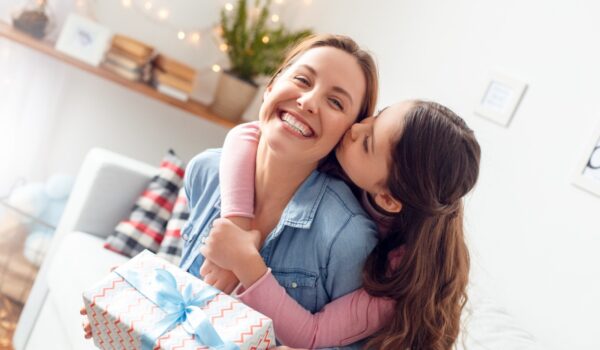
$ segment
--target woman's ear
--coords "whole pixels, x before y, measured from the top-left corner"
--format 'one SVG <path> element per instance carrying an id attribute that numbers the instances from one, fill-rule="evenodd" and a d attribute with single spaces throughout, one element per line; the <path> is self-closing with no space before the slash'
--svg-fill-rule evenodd
<path id="1" fill-rule="evenodd" d="M 394 213 L 399 213 L 402 209 L 402 203 L 398 200 L 394 198 L 386 192 L 381 192 L 376 194 L 373 198 L 375 202 L 379 207 L 387 212 Z"/>

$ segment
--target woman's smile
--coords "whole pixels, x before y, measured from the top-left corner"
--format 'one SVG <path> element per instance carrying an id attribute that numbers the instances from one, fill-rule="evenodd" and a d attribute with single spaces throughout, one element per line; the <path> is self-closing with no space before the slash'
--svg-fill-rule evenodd
<path id="1" fill-rule="evenodd" d="M 283 123 L 284 127 L 295 135 L 305 138 L 309 138 L 315 136 L 315 132 L 307 122 L 300 116 L 296 113 L 292 111 L 287 110 L 279 109 L 277 114 L 279 118 Z"/>

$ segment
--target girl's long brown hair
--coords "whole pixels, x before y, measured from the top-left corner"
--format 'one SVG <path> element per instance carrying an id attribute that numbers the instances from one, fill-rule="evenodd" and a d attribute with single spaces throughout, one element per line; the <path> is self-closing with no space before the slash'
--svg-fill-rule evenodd
<path id="1" fill-rule="evenodd" d="M 369 257 L 364 270 L 364 289 L 372 295 L 396 300 L 395 313 L 391 322 L 367 343 L 366 348 L 387 350 L 422 349 L 446 350 L 451 348 L 459 334 L 461 312 L 467 300 L 466 289 L 469 271 L 469 256 L 463 232 L 463 212 L 462 197 L 474 187 L 479 174 L 480 148 L 473 133 L 462 119 L 445 107 L 433 102 L 416 101 L 405 117 L 401 133 L 393 146 L 391 169 L 387 183 L 392 195 L 403 203 L 402 210 L 393 219 L 392 229 L 379 243 Z M 387 256 L 390 251 L 401 246 L 405 247 L 399 268 L 389 272 Z"/>

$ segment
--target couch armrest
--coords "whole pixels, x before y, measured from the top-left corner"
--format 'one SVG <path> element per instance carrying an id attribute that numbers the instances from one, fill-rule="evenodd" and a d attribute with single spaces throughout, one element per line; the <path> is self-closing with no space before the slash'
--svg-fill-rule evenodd
<path id="1" fill-rule="evenodd" d="M 142 162 L 103 149 L 93 148 L 86 156 L 78 174 L 72 192 L 45 258 L 39 271 L 20 318 L 13 339 L 15 350 L 24 349 L 42 306 L 46 299 L 48 292 L 46 277 L 54 256 L 64 236 L 74 231 L 81 231 L 101 237 L 106 237 L 111 233 L 118 222 L 127 216 L 136 200 L 158 169 Z"/>
<path id="2" fill-rule="evenodd" d="M 136 200 L 148 184 L 152 176 L 156 174 L 157 168 L 127 157 L 101 149 L 95 148 L 90 151 L 86 157 L 77 178 L 75 185 L 57 229 L 57 234 L 65 232 L 81 231 L 105 238 L 113 231 L 118 222 L 127 216 Z"/>

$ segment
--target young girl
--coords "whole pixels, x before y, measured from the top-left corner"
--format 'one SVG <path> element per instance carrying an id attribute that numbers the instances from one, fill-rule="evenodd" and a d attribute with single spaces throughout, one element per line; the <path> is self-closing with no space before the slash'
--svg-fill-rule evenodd
<path id="1" fill-rule="evenodd" d="M 220 267 L 233 271 L 244 287 L 239 295 L 241 300 L 274 320 L 277 337 L 286 345 L 307 348 L 345 345 L 374 334 L 365 347 L 371 349 L 450 349 L 458 336 L 461 311 L 467 300 L 466 289 L 469 267 L 469 258 L 463 235 L 463 218 L 462 197 L 472 189 L 478 177 L 480 149 L 473 133 L 461 118 L 445 107 L 432 102 L 408 101 L 391 106 L 376 116 L 356 124 L 345 134 L 336 151 L 337 158 L 345 174 L 360 189 L 363 206 L 379 224 L 380 241 L 369 257 L 364 268 L 364 288 L 333 301 L 318 313 L 312 314 L 294 302 L 272 276 L 258 253 L 259 235 L 255 232 L 246 233 L 230 221 L 222 219 L 214 223 L 213 230 L 200 252 Z M 253 179 L 253 162 L 259 130 L 258 124 L 247 124 L 232 130 L 225 143 L 221 175 L 222 215 L 247 228 L 252 217 Z"/>

